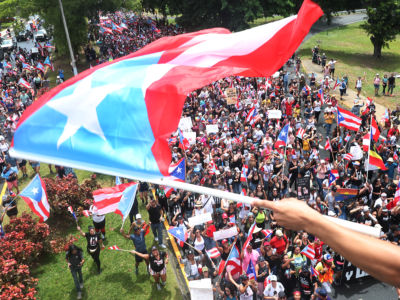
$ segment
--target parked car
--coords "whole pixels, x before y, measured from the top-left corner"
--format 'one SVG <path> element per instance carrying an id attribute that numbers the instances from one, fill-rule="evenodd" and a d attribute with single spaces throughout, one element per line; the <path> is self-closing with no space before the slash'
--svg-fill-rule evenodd
<path id="1" fill-rule="evenodd" d="M 40 29 L 42 30 L 38 30 L 34 35 L 35 40 L 39 42 L 43 42 L 47 40 L 47 33 L 45 29 Z"/>
<path id="2" fill-rule="evenodd" d="M 12 39 L 4 39 L 1 44 L 0 46 L 3 51 L 6 52 L 10 52 L 14 49 L 16 48 L 16 42 Z"/>

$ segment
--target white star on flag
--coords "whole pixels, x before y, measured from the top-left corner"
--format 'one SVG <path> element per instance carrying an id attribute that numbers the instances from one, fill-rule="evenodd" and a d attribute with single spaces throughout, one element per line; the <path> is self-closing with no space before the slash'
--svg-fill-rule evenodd
<path id="1" fill-rule="evenodd" d="M 97 107 L 106 97 L 108 95 L 115 91 L 120 89 L 122 85 L 111 84 L 94 87 L 91 86 L 91 77 L 90 75 L 77 83 L 75 88 L 72 94 L 56 99 L 47 103 L 48 106 L 67 117 L 67 122 L 62 133 L 57 142 L 57 147 L 58 147 L 69 138 L 71 137 L 82 127 L 91 132 L 106 140 L 103 132 L 100 126 L 97 113 Z"/>
<path id="2" fill-rule="evenodd" d="M 176 232 L 177 235 L 180 235 L 181 233 L 180 229 L 179 231 L 178 229 Z"/>
<path id="3" fill-rule="evenodd" d="M 31 192 L 35 195 L 39 193 L 39 189 L 36 187 L 32 188 L 32 191 Z"/>
<path id="4" fill-rule="evenodd" d="M 181 173 L 182 171 L 182 170 L 179 166 L 177 169 L 177 173 Z"/>

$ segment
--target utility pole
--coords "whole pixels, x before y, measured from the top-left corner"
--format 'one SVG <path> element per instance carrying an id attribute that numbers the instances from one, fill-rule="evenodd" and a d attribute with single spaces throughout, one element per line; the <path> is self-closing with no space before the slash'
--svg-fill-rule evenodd
<path id="1" fill-rule="evenodd" d="M 71 63 L 73 70 L 74 76 L 76 76 L 78 74 L 76 66 L 75 58 L 73 52 L 69 35 L 69 30 L 68 32 L 67 24 L 65 18 L 63 7 L 61 0 L 58 0 L 59 2 L 60 9 L 66 35 L 68 45 L 71 58 Z"/>

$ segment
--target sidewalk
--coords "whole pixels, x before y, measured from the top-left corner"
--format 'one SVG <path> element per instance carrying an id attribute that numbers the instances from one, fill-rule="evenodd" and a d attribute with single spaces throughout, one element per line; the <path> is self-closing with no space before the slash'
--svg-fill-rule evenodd
<path id="1" fill-rule="evenodd" d="M 357 95 L 356 91 L 348 87 L 347 90 L 347 95 L 343 96 L 343 100 L 339 100 L 340 96 L 339 89 L 336 89 L 336 91 L 330 91 L 330 94 L 336 95 L 340 105 L 346 106 L 350 110 L 353 106 Z M 319 65 L 312 63 L 311 59 L 302 60 L 302 64 L 307 76 L 313 72 L 316 76 L 317 83 L 323 79 L 323 75 L 321 71 L 322 67 Z M 374 102 L 376 109 L 376 116 L 379 123 L 383 116 L 385 112 L 386 108 L 382 105 L 378 103 Z M 366 105 L 366 97 L 361 95 L 359 101 L 365 105 L 361 109 L 361 110 L 365 109 Z M 333 84 L 330 85 L 333 86 Z"/>

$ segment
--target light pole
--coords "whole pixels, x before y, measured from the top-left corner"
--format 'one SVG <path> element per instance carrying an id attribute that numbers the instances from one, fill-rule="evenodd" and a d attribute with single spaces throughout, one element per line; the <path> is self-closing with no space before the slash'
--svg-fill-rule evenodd
<path id="1" fill-rule="evenodd" d="M 61 0 L 58 0 L 59 2 L 60 9 L 66 35 L 68 45 L 71 58 L 71 63 L 73 70 L 74 76 L 76 76 L 78 74 L 76 66 L 75 58 L 73 52 L 70 39 L 66 21 L 65 18 L 63 7 Z"/>

